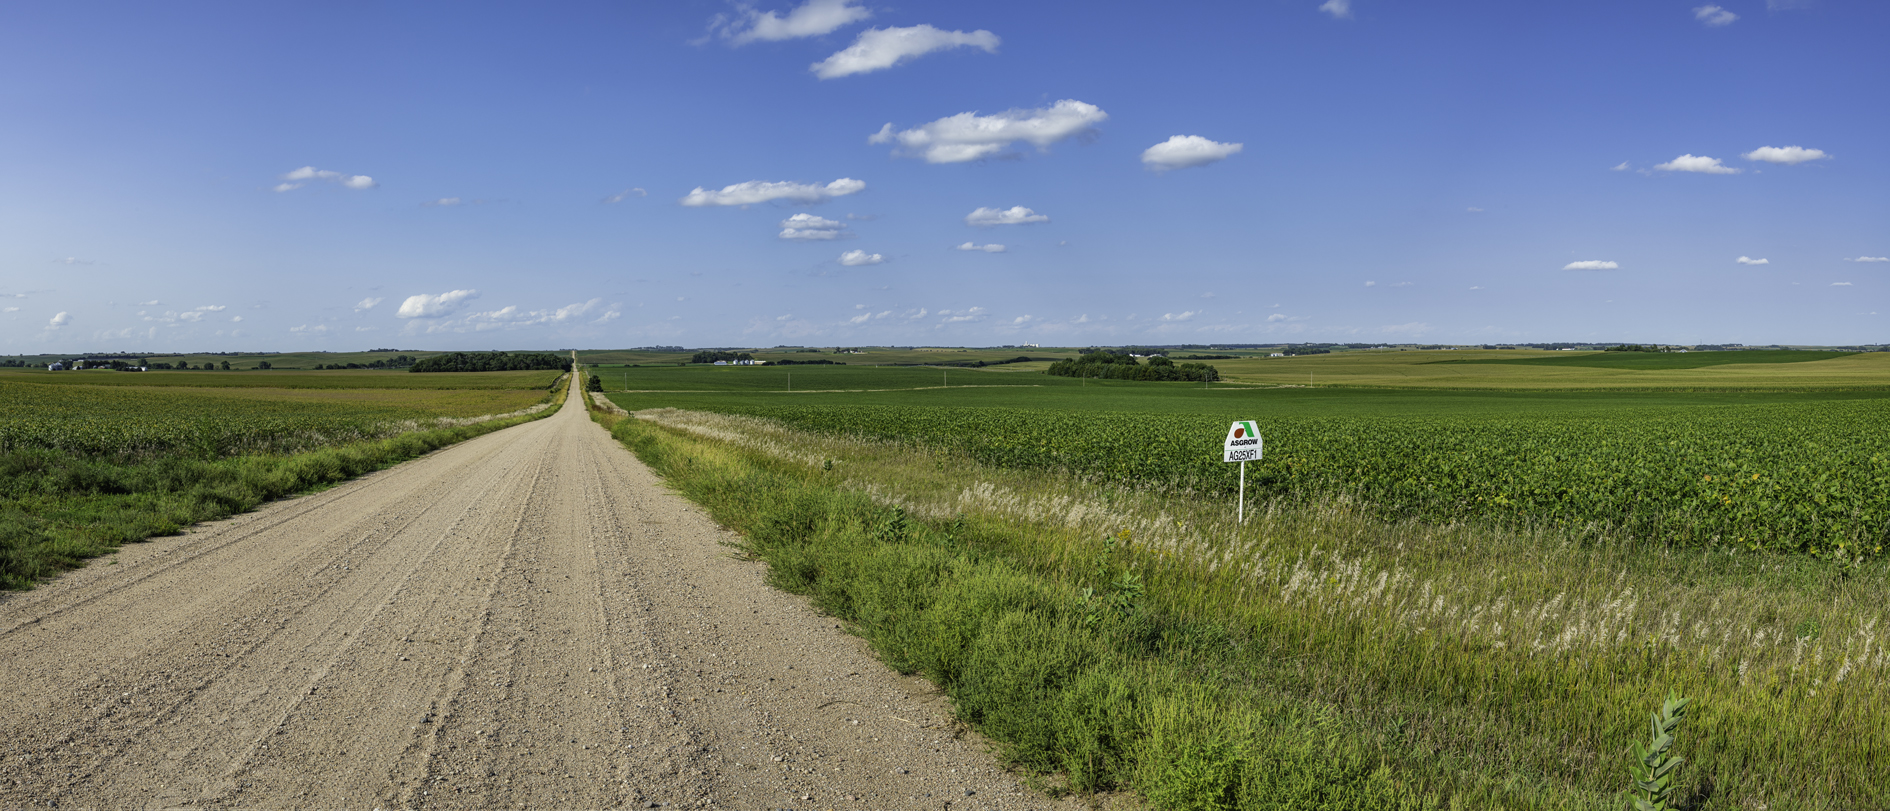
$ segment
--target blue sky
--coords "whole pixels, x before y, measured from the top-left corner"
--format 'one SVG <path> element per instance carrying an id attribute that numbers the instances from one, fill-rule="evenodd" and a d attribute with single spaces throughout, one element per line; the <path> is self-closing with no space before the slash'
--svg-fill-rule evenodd
<path id="1" fill-rule="evenodd" d="M 97 3 L 14 0 L 0 9 L 0 341 L 6 352 L 437 349 L 748 345 L 1638 341 L 1836 344 L 1882 342 L 1890 311 L 1889 4 L 1867 0 L 1720 0 L 1527 3 L 1279 0 L 1140 6 L 1050 2 L 887 5 L 862 0 L 738 3 Z"/>

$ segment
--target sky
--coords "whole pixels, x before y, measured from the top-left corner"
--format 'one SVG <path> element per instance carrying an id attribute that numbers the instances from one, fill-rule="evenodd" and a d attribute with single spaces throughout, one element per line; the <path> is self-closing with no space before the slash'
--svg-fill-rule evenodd
<path id="1" fill-rule="evenodd" d="M 1562 1 L 1251 0 L 1141 6 L 1087 2 L 885 4 L 864 0 L 616 2 L 6 2 L 0 15 L 0 353 L 445 350 L 812 345 L 1080 345 L 1349 342 L 1478 344 L 1558 341 L 1841 345 L 1884 342 L 1890 307 L 1890 4 L 1878 0 Z"/>

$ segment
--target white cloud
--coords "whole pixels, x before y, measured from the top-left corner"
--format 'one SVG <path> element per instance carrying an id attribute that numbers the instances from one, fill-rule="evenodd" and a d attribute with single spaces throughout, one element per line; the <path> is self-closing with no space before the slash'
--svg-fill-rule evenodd
<path id="1" fill-rule="evenodd" d="M 1474 291 L 1484 289 L 1480 286 L 1473 286 L 1468 289 Z"/>
<path id="2" fill-rule="evenodd" d="M 1373 287 L 1378 284 L 1374 281 L 1366 281 L 1364 284 L 1365 287 Z"/>
<path id="3" fill-rule="evenodd" d="M 1582 260 L 1568 263 L 1561 269 L 1566 270 L 1611 270 L 1618 269 L 1619 265 L 1616 261 L 1602 260 Z"/>
<path id="4" fill-rule="evenodd" d="M 1179 313 L 1167 313 L 1161 316 L 1161 320 L 1167 322 L 1184 322 L 1193 319 L 1201 311 L 1187 311 Z"/>
<path id="5" fill-rule="evenodd" d="M 807 203 L 816 203 L 834 197 L 857 193 L 865 188 L 865 182 L 849 178 L 840 178 L 826 185 L 779 182 L 749 181 L 724 187 L 719 191 L 711 191 L 699 186 L 679 201 L 685 206 L 745 206 L 779 200 Z"/>
<path id="6" fill-rule="evenodd" d="M 1196 135 L 1174 135 L 1166 141 L 1150 147 L 1142 153 L 1141 160 L 1145 167 L 1157 171 L 1203 166 L 1226 158 L 1241 151 L 1244 145 L 1240 143 L 1221 143 Z"/>
<path id="7" fill-rule="evenodd" d="M 1270 323 L 1289 320 L 1290 316 L 1280 313 L 1272 313 L 1265 320 Z"/>
<path id="8" fill-rule="evenodd" d="M 1629 162 L 1625 161 L 1613 167 L 1612 166 L 1612 171 L 1625 171 L 1631 168 Z"/>
<path id="9" fill-rule="evenodd" d="M 429 333 L 456 333 L 519 329 L 525 327 L 560 324 L 575 322 L 602 306 L 602 299 L 594 298 L 585 302 L 577 303 L 554 309 L 524 311 L 512 305 L 491 311 L 467 313 L 464 317 L 429 323 L 424 330 Z M 612 319 L 616 308 L 614 304 L 606 314 L 591 323 L 598 323 Z"/>
<path id="10" fill-rule="evenodd" d="M 421 204 L 424 207 L 448 207 L 457 206 L 462 203 L 462 199 L 457 197 L 450 197 L 448 198 L 440 198 L 436 200 L 425 202 Z"/>
<path id="11" fill-rule="evenodd" d="M 850 235 L 844 232 L 844 223 L 804 213 L 800 213 L 779 222 L 783 229 L 779 234 L 779 238 L 789 240 L 801 241 L 838 239 Z"/>
<path id="12" fill-rule="evenodd" d="M 897 142 L 907 153 L 920 155 L 929 163 L 965 162 L 993 156 L 1015 141 L 1027 141 L 1042 149 L 1053 143 L 1086 131 L 1107 118 L 1107 114 L 1095 105 L 1065 98 L 1046 108 L 1030 110 L 1014 109 L 988 116 L 967 112 L 940 119 L 913 129 L 895 132 L 890 122 L 867 140 L 872 144 Z"/>
<path id="13" fill-rule="evenodd" d="M 1738 174 L 1744 170 L 1723 166 L 1718 158 L 1685 154 L 1668 162 L 1654 166 L 1654 170 L 1718 174 Z"/>
<path id="14" fill-rule="evenodd" d="M 1467 213 L 1484 213 L 1485 209 L 1477 207 L 1472 206 L 1467 208 Z"/>
<path id="15" fill-rule="evenodd" d="M 149 300 L 151 301 L 142 302 L 137 306 L 157 306 L 162 303 L 158 300 Z"/>
<path id="16" fill-rule="evenodd" d="M 642 188 L 631 188 L 607 197 L 602 200 L 603 203 L 612 204 L 620 202 L 630 197 L 643 197 L 647 196 L 647 191 Z"/>
<path id="17" fill-rule="evenodd" d="M 455 311 L 466 301 L 478 297 L 478 291 L 473 289 L 451 291 L 436 295 L 419 294 L 411 296 L 402 303 L 396 314 L 400 318 L 434 318 L 448 315 Z"/>
<path id="18" fill-rule="evenodd" d="M 194 309 L 201 311 L 214 312 L 219 312 L 228 308 L 224 305 L 203 305 Z"/>
<path id="19" fill-rule="evenodd" d="M 752 6 L 742 5 L 735 16 L 719 15 L 711 21 L 711 29 L 735 46 L 757 41 L 777 41 L 825 35 L 844 26 L 871 17 L 873 12 L 866 8 L 854 5 L 855 0 L 808 0 L 784 16 L 774 11 L 758 12 Z"/>
<path id="20" fill-rule="evenodd" d="M 239 323 L 243 321 L 243 316 L 239 315 L 234 316 L 230 319 L 232 323 Z"/>
<path id="21" fill-rule="evenodd" d="M 358 312 L 372 308 L 383 301 L 385 299 L 378 297 L 366 297 L 354 306 L 354 310 Z"/>
<path id="22" fill-rule="evenodd" d="M 197 311 L 187 311 L 176 314 L 176 319 L 187 322 L 198 322 L 203 318 L 204 313 Z"/>
<path id="23" fill-rule="evenodd" d="M 1808 8 L 1813 4 L 1814 0 L 1767 0 L 1767 8 L 1772 11 Z"/>
<path id="24" fill-rule="evenodd" d="M 355 189 L 368 189 L 378 185 L 371 177 L 364 175 L 349 175 L 333 171 L 317 169 L 311 166 L 306 166 L 282 175 L 284 182 L 274 187 L 276 192 L 285 192 L 303 187 L 309 180 L 318 180 L 336 183 L 346 188 Z"/>
<path id="25" fill-rule="evenodd" d="M 926 24 L 916 26 L 901 28 L 870 29 L 860 34 L 852 45 L 809 67 L 822 80 L 891 68 L 897 64 L 932 52 L 960 47 L 975 47 L 994 54 L 1001 39 L 988 30 L 965 31 L 945 31 Z"/>
<path id="26" fill-rule="evenodd" d="M 1738 20 L 1739 16 L 1717 5 L 1705 5 L 1693 9 L 1696 19 L 1700 21 L 1709 27 L 1722 27 Z"/>
<path id="27" fill-rule="evenodd" d="M 1835 282 L 1830 286 L 1852 286 L 1852 282 Z"/>
<path id="28" fill-rule="evenodd" d="M 313 334 L 323 334 L 329 331 L 328 325 L 320 325 L 310 326 L 305 324 L 289 328 L 290 333 Z"/>
<path id="29" fill-rule="evenodd" d="M 1764 258 L 1755 259 L 1742 255 L 1735 260 L 1737 263 L 1745 265 L 1764 265 L 1769 264 L 1769 260 Z"/>
<path id="30" fill-rule="evenodd" d="M 61 328 L 72 322 L 68 312 L 62 311 L 52 317 L 48 324 L 48 329 L 56 329 Z"/>
<path id="31" fill-rule="evenodd" d="M 1829 154 L 1817 149 L 1809 149 L 1798 146 L 1776 147 L 1764 146 L 1742 155 L 1747 160 L 1789 165 L 1830 158 Z"/>
<path id="32" fill-rule="evenodd" d="M 1318 8 L 1318 10 L 1329 14 L 1335 19 L 1343 19 L 1352 17 L 1350 0 L 1325 0 Z"/>
<path id="33" fill-rule="evenodd" d="M 840 265 L 849 266 L 860 266 L 880 264 L 886 261 L 884 256 L 876 253 L 869 254 L 863 250 L 854 250 L 843 253 L 839 258 Z"/>
<path id="34" fill-rule="evenodd" d="M 804 213 L 798 213 L 780 222 L 780 226 L 784 228 L 828 230 L 836 230 L 844 227 L 842 222 Z"/>
<path id="35" fill-rule="evenodd" d="M 1029 323 L 1035 320 L 1033 316 L 1026 314 L 1013 319 L 1012 326 L 1021 326 Z"/>
<path id="36" fill-rule="evenodd" d="M 990 253 L 1006 252 L 1006 246 L 1002 244 L 992 243 L 983 245 L 979 245 L 968 241 L 956 247 L 956 250 L 963 251 L 980 251 Z"/>
<path id="37" fill-rule="evenodd" d="M 59 259 L 54 259 L 54 263 L 69 265 L 91 265 L 95 263 L 90 260 L 85 260 L 69 256 Z"/>
<path id="38" fill-rule="evenodd" d="M 1046 215 L 1041 215 L 1026 207 L 1016 206 L 1009 209 L 999 209 L 988 207 L 980 207 L 965 217 L 965 224 L 973 226 L 1015 225 L 1042 222 L 1048 222 L 1050 218 Z"/>
<path id="39" fill-rule="evenodd" d="M 1860 256 L 1858 257 L 1845 259 L 1845 261 L 1865 263 L 1890 262 L 1890 257 L 1880 257 Z"/>
<path id="40" fill-rule="evenodd" d="M 948 310 L 940 310 L 938 315 L 947 316 L 941 323 L 957 323 L 984 320 L 987 311 L 983 308 L 974 306 L 966 310 L 955 312 Z"/>

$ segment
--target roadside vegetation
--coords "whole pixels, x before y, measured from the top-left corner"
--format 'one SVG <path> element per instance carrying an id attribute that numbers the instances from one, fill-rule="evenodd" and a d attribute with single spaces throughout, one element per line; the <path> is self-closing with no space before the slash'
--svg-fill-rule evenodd
<path id="1" fill-rule="evenodd" d="M 370 390 L 101 386 L 0 381 L 0 588 L 22 589 L 128 542 L 175 533 L 190 524 L 246 511 L 268 500 L 320 488 L 485 433 L 546 415 L 556 395 L 543 389 L 557 374 L 534 373 L 512 380 L 532 388 Z"/>
<path id="2" fill-rule="evenodd" d="M 1754 394 L 1499 394 L 1277 390 L 1207 393 L 1178 384 L 1092 384 L 1092 388 L 909 390 L 905 392 L 612 394 L 639 418 L 595 416 L 679 489 L 745 536 L 746 550 L 768 561 L 775 581 L 847 621 L 895 668 L 924 674 L 952 697 L 959 713 L 1051 789 L 1134 789 L 1158 808 L 1631 808 L 1634 796 L 1694 809 L 1840 809 L 1890 806 L 1889 725 L 1889 562 L 1848 542 L 1842 555 L 1801 543 L 1667 536 L 1610 520 L 1495 513 L 1427 514 L 1417 505 L 1381 505 L 1360 490 L 1461 457 L 1496 466 L 1502 445 L 1530 435 L 1483 430 L 1483 422 L 1579 420 L 1490 472 L 1457 464 L 1489 484 L 1550 473 L 1580 451 L 1604 455 L 1596 469 L 1673 481 L 1682 493 L 1707 484 L 1693 465 L 1726 466 L 1784 484 L 1751 507 L 1762 518 L 1841 498 L 1854 512 L 1827 513 L 1827 527 L 1865 540 L 1884 526 L 1843 527 L 1887 500 L 1878 482 L 1848 473 L 1883 463 L 1868 426 L 1882 421 L 1882 391 Z M 1416 432 L 1410 439 L 1346 443 L 1341 423 L 1307 423 L 1268 437 L 1266 468 L 1332 440 L 1360 467 L 1343 472 L 1362 488 L 1265 488 L 1236 527 L 1230 496 L 1207 481 L 1070 463 L 1119 445 L 1118 459 L 1162 458 L 1165 435 L 1207 427 L 1215 449 L 1229 418 L 1314 419 L 1363 419 L 1380 433 Z M 1791 452 L 1758 440 L 1808 417 L 1831 438 Z M 1567 484 L 1537 507 L 1576 497 L 1581 485 Z M 1699 511 L 1671 510 L 1686 521 L 1715 515 L 1701 495 Z M 1673 695 L 1686 696 L 1684 726 L 1675 721 Z"/>

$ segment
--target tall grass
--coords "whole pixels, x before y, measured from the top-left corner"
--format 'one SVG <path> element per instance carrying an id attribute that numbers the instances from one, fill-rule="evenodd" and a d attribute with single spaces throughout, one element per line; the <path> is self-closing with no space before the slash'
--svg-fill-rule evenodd
<path id="1" fill-rule="evenodd" d="M 743 530 L 785 586 L 813 594 L 822 606 L 854 622 L 893 665 L 926 673 L 952 694 L 964 716 L 1001 741 L 1018 764 L 1063 774 L 1073 788 L 1136 787 L 1160 807 L 1197 808 L 1355 807 L 1622 808 L 1628 803 L 1630 745 L 1645 732 L 1644 706 L 1672 688 L 1691 696 L 1682 808 L 1852 808 L 1890 805 L 1884 594 L 1890 574 L 1880 562 L 1846 566 L 1786 556 L 1674 550 L 1582 531 L 1387 522 L 1342 497 L 1307 506 L 1250 504 L 1248 525 L 1234 526 L 1231 503 L 1193 501 L 1163 490 L 1100 486 L 1074 477 L 986 468 L 952 452 L 801 433 L 759 419 L 659 410 L 617 424 L 616 433 L 724 521 Z M 1096 610 L 1134 583 L 1134 611 Z"/>

